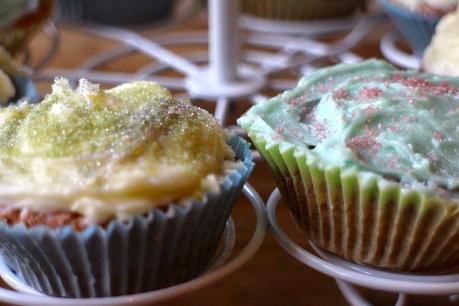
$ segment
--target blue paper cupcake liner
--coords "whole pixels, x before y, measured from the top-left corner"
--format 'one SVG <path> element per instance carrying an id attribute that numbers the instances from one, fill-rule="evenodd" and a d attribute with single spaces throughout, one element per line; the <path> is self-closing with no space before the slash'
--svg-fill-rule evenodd
<path id="1" fill-rule="evenodd" d="M 35 86 L 32 82 L 30 78 L 26 77 L 18 76 L 12 76 L 11 80 L 16 90 L 16 95 L 12 98 L 12 103 L 15 103 L 24 99 L 26 99 L 31 103 L 35 103 L 39 102 L 40 98 Z"/>
<path id="2" fill-rule="evenodd" d="M 434 35 L 436 26 L 440 19 L 437 17 L 431 17 L 422 15 L 422 14 L 410 11 L 394 3 L 390 0 L 379 0 L 381 5 L 392 20 L 402 35 L 408 43 L 417 57 L 421 57 L 424 51 L 429 44 L 433 35 Z"/>
<path id="3" fill-rule="evenodd" d="M 248 143 L 235 135 L 227 140 L 241 162 L 237 168 L 231 171 L 220 185 L 220 192 L 206 194 L 203 200 L 191 200 L 184 205 L 170 204 L 166 209 L 153 209 L 147 214 L 132 217 L 128 222 L 112 221 L 105 227 L 93 225 L 80 232 L 69 226 L 57 229 L 40 226 L 28 228 L 22 224 L 11 226 L 4 222 L 0 222 L 0 254 L 3 260 L 14 272 L 20 280 L 39 291 L 49 295 L 67 297 L 104 297 L 138 293 L 166 287 L 191 279 L 204 272 L 210 263 L 215 252 L 234 203 L 253 168 L 252 156 Z"/>
<path id="4" fill-rule="evenodd" d="M 60 0 L 57 2 L 59 15 L 63 18 L 72 22 L 77 22 L 96 23 L 117 25 L 138 24 L 145 24 L 154 22 L 166 18 L 172 13 L 175 2 L 174 0 L 120 0 Z"/>

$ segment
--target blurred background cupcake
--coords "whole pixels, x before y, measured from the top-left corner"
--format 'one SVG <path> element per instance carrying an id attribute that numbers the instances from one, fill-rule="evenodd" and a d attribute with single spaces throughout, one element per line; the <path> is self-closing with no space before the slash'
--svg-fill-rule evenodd
<path id="1" fill-rule="evenodd" d="M 457 0 L 380 0 L 381 5 L 393 21 L 397 28 L 408 43 L 416 56 L 421 57 L 425 49 L 430 42 L 435 32 L 435 28 L 441 17 L 449 12 L 453 11 L 456 7 L 459 1 Z"/>
<path id="2" fill-rule="evenodd" d="M 5 106 L 11 103 L 17 103 L 26 100 L 32 103 L 36 102 L 40 99 L 37 91 L 30 78 L 26 69 L 18 67 L 4 48 L 0 47 L 0 106 Z"/>
<path id="3" fill-rule="evenodd" d="M 161 20 L 170 16 L 173 11 L 175 0 L 133 0 L 129 1 L 123 0 L 58 0 L 58 11 L 60 16 L 65 20 L 77 23 L 83 22 L 90 23 L 96 23 L 117 25 L 140 24 L 146 24 Z"/>
<path id="4" fill-rule="evenodd" d="M 430 44 L 424 53 L 422 66 L 424 70 L 428 72 L 442 75 L 459 77 L 459 36 L 457 31 L 459 30 L 459 10 L 455 10 L 457 11 L 449 14 L 442 18 L 436 29 L 436 33 L 433 38 Z"/>
<path id="5" fill-rule="evenodd" d="M 10 53 L 14 55 L 21 51 L 26 45 L 28 41 L 35 33 L 39 31 L 47 19 L 51 16 L 53 7 L 53 0 L 0 0 L 0 45 L 3 45 Z"/>
<path id="6" fill-rule="evenodd" d="M 364 7 L 366 0 L 242 0 L 242 9 L 243 13 L 259 17 L 272 19 L 285 20 L 309 20 L 333 18 L 346 16 L 350 15 L 358 9 Z"/>

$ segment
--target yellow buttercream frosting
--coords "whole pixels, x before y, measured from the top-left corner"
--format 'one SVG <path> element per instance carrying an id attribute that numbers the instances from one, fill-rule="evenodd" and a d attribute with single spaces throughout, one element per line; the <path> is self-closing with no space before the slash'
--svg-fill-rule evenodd
<path id="1" fill-rule="evenodd" d="M 11 207 L 50 211 L 61 210 L 81 213 L 91 222 L 99 222 L 112 218 L 124 219 L 133 214 L 143 213 L 154 207 L 200 195 L 212 188 L 214 182 L 225 173 L 225 160 L 233 160 L 233 153 L 226 143 L 224 131 L 218 123 L 208 112 L 185 101 L 174 99 L 166 89 L 155 83 L 142 81 L 125 84 L 109 90 L 101 90 L 99 86 L 82 79 L 76 91 L 72 89 L 67 79 L 56 79 L 51 94 L 47 95 L 41 103 L 35 105 L 25 104 L 0 109 L 0 202 Z"/>

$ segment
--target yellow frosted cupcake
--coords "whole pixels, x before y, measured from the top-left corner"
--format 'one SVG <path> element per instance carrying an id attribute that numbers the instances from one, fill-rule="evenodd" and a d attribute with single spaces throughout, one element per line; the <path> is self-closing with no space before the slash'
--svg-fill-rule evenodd
<path id="1" fill-rule="evenodd" d="M 53 92 L 37 105 L 24 104 L 1 109 L 0 150 L 0 213 L 0 253 L 3 259 L 17 274 L 20 279 L 40 291 L 51 295 L 73 297 L 111 296 L 136 293 L 165 287 L 188 280 L 202 273 L 209 264 L 216 248 L 233 204 L 252 168 L 251 155 L 247 144 L 237 137 L 227 136 L 219 124 L 209 113 L 185 101 L 175 100 L 165 88 L 151 82 L 132 82 L 106 91 L 82 79 L 77 90 L 71 89 L 67 80 L 59 78 L 53 86 Z"/>

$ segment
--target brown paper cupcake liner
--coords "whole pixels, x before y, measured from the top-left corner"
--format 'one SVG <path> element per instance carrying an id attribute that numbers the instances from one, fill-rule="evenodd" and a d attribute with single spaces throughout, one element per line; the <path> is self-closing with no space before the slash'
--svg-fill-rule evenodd
<path id="1" fill-rule="evenodd" d="M 442 198 L 429 195 L 420 189 L 402 189 L 398 183 L 375 177 L 361 174 L 344 172 L 339 168 L 324 169 L 307 158 L 307 154 L 296 151 L 292 145 L 282 144 L 268 144 L 262 137 L 248 133 L 256 147 L 271 167 L 284 200 L 299 227 L 307 233 L 308 238 L 324 249 L 355 262 L 386 268 L 409 271 L 451 267 L 459 263 L 459 204 Z"/>
<path id="2" fill-rule="evenodd" d="M 364 6 L 366 0 L 243 0 L 241 4 L 243 13 L 264 18 L 284 20 L 309 20 L 341 17 L 350 15 L 358 8 Z"/>

